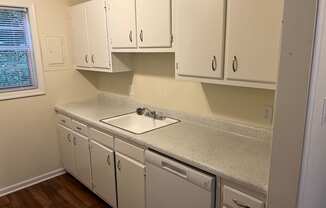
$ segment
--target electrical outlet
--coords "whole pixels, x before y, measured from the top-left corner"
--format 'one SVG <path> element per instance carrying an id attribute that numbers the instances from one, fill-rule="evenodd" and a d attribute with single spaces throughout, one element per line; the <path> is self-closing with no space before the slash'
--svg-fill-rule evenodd
<path id="1" fill-rule="evenodd" d="M 274 110 L 273 106 L 270 105 L 266 105 L 264 108 L 264 119 L 271 124 L 273 123 L 273 118 Z"/>

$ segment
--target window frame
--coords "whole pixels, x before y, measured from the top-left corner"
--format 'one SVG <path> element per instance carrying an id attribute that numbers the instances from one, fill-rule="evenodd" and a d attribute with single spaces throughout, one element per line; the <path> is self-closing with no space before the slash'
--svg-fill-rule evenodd
<path id="1" fill-rule="evenodd" d="M 31 36 L 33 56 L 34 58 L 34 66 L 33 79 L 36 79 L 36 85 L 32 87 L 21 88 L 17 88 L 17 90 L 14 88 L 8 91 L 4 90 L 0 90 L 0 101 L 3 100 L 15 99 L 20 98 L 36 96 L 45 95 L 44 74 L 42 60 L 40 44 L 39 36 L 34 4 L 30 4 L 21 2 L 8 3 L 4 3 L 0 2 L 0 7 L 26 8 L 29 22 L 30 30 L 29 32 Z"/>

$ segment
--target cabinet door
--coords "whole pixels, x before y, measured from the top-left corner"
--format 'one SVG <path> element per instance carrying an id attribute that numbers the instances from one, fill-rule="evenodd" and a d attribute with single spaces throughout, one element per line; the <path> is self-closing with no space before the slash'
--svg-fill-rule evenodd
<path id="1" fill-rule="evenodd" d="M 277 79 L 280 51 L 280 47 L 282 12 L 282 2 L 284 1 L 278 0 L 273 1 L 267 0 L 248 0 L 244 1 L 232 0 L 228 0 L 226 46 L 226 58 L 225 63 L 227 73 L 226 76 L 228 80 L 236 80 L 257 82 L 270 83 L 275 83 Z"/>
<path id="2" fill-rule="evenodd" d="M 176 6 L 176 32 L 177 38 L 176 47 L 176 73 L 182 76 L 197 77 L 212 78 L 219 79 L 223 77 L 224 47 L 225 15 L 225 0 L 178 0 L 175 2 Z"/>
<path id="3" fill-rule="evenodd" d="M 172 10 L 171 0 L 137 0 L 137 26 L 139 47 L 144 48 L 150 48 L 171 47 L 172 41 L 172 13 L 171 8 Z"/>
<path id="4" fill-rule="evenodd" d="M 116 160 L 117 178 L 118 200 L 119 208 L 145 208 L 145 166 L 133 160 L 118 153 L 116 153 Z"/>
<path id="5" fill-rule="evenodd" d="M 93 191 L 99 195 L 99 196 L 113 207 L 116 207 L 116 189 L 115 174 L 114 155 L 113 151 L 105 147 L 104 146 L 93 141 L 91 141 L 91 159 L 92 171 L 93 187 Z"/>
<path id="6" fill-rule="evenodd" d="M 93 0 L 86 3 L 87 7 L 86 6 L 87 24 L 89 37 L 90 55 L 90 59 L 91 63 L 94 68 L 110 68 L 110 51 L 109 44 L 107 16 L 107 2 L 103 0 Z"/>
<path id="7" fill-rule="evenodd" d="M 59 143 L 60 145 L 61 157 L 64 168 L 67 172 L 73 175 L 75 175 L 76 171 L 75 170 L 75 163 L 74 156 L 73 143 L 73 139 L 71 130 L 63 126 L 59 125 L 58 124 Z"/>
<path id="8" fill-rule="evenodd" d="M 87 25 L 86 12 L 86 4 L 82 4 L 71 7 L 71 11 L 72 31 L 72 36 L 73 58 L 73 64 L 80 67 L 90 67 L 90 58 L 91 58 L 89 53 Z"/>
<path id="9" fill-rule="evenodd" d="M 82 183 L 89 188 L 91 188 L 91 175 L 90 156 L 89 143 L 88 138 L 80 135 L 76 133 L 73 134 L 74 149 L 76 168 L 76 176 L 80 181 Z"/>
<path id="10" fill-rule="evenodd" d="M 136 20 L 136 0 L 110 0 L 110 13 L 109 18 L 111 25 L 111 29 L 110 31 L 112 43 L 112 48 L 137 48 Z"/>

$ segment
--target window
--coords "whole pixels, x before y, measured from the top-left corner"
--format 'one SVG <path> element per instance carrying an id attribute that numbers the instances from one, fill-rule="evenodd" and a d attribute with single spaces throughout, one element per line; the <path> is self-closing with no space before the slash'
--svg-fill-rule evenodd
<path id="1" fill-rule="evenodd" d="M 38 54 L 38 40 L 33 36 L 37 36 L 35 29 L 35 24 L 33 30 L 33 21 L 31 21 L 34 17 L 31 13 L 33 8 L 23 7 L 0 6 L 0 99 L 7 99 L 42 94 L 42 84 L 40 57 Z"/>

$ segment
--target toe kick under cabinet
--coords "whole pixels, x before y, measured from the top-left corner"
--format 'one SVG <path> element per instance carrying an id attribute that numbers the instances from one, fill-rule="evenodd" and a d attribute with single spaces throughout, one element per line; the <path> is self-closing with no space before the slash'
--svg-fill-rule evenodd
<path id="1" fill-rule="evenodd" d="M 114 136 L 91 127 L 87 124 L 74 120 L 67 116 L 61 114 L 57 114 L 57 128 L 58 132 L 62 163 L 65 170 L 106 202 L 113 208 L 146 208 L 146 196 L 151 196 L 146 189 L 146 175 L 145 148 L 136 144 L 132 144 L 122 139 L 113 137 Z M 264 208 L 266 198 L 264 195 L 253 192 L 222 179 L 221 186 L 216 185 L 216 208 Z M 215 184 L 219 184 L 218 180 Z"/>

